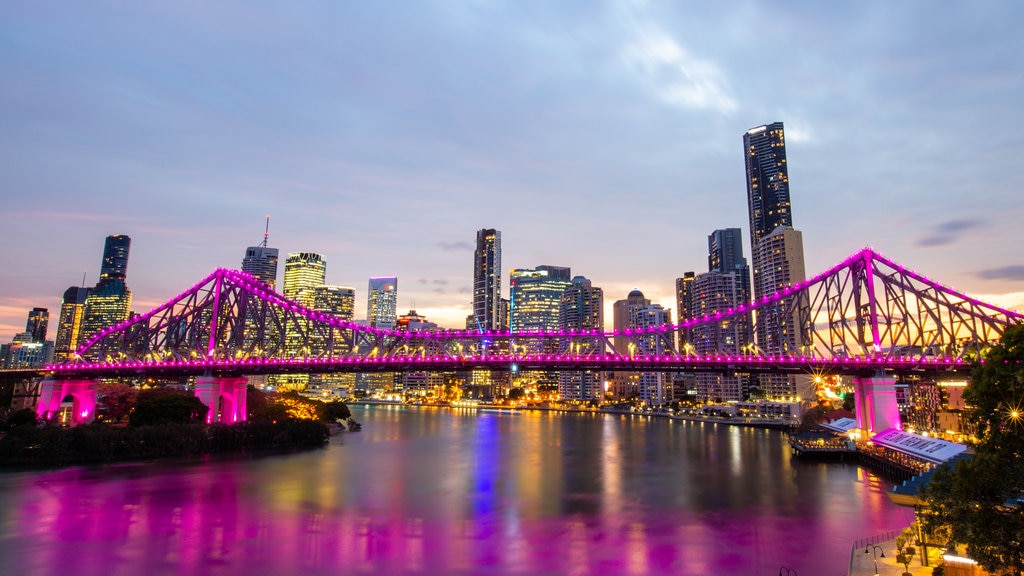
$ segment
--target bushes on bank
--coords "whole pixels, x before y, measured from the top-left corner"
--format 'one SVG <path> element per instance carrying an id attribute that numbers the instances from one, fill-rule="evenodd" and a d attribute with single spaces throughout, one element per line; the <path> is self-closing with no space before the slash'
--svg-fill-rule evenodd
<path id="1" fill-rule="evenodd" d="M 267 450 L 314 448 L 326 444 L 329 438 L 329 431 L 326 424 L 315 421 L 286 420 L 278 423 L 260 422 L 244 422 L 233 424 L 165 424 L 157 426 L 135 426 L 119 427 L 98 423 L 67 428 L 56 426 L 37 427 L 23 426 L 12 429 L 0 439 L 0 466 L 55 466 L 227 453 L 244 453 Z"/>

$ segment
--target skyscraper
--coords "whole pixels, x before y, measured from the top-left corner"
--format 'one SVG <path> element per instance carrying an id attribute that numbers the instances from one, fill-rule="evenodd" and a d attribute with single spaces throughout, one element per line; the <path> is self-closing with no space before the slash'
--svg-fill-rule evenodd
<path id="1" fill-rule="evenodd" d="M 265 246 L 247 247 L 241 266 L 241 270 L 252 275 L 269 286 L 273 290 L 276 286 L 276 280 L 279 256 L 279 252 L 277 248 L 269 248 Z"/>
<path id="2" fill-rule="evenodd" d="M 285 264 L 282 293 L 286 298 L 299 302 L 308 307 L 312 307 L 314 294 L 313 290 L 316 286 L 325 285 L 326 269 L 326 261 L 320 254 L 309 252 L 297 252 L 288 254 Z"/>
<path id="3" fill-rule="evenodd" d="M 793 223 L 790 205 L 790 196 L 784 130 L 782 121 L 749 129 L 743 136 L 745 156 L 751 244 L 756 245 L 762 238 L 781 226 L 793 227 Z"/>
<path id="4" fill-rule="evenodd" d="M 80 336 L 84 314 L 84 309 L 87 298 L 91 292 L 90 288 L 73 286 L 64 291 L 55 341 L 55 360 L 59 362 L 72 359 L 77 348 L 80 343 Z"/>
<path id="5" fill-rule="evenodd" d="M 603 292 L 601 288 L 592 286 L 591 281 L 581 275 L 571 279 L 571 285 L 565 289 L 560 300 L 559 321 L 561 329 L 595 329 L 600 331 L 604 330 L 603 307 Z M 559 392 L 562 400 L 573 401 L 601 400 L 604 391 L 602 384 L 603 372 L 591 370 L 585 371 L 562 371 L 559 375 Z M 595 340 L 594 345 L 599 346 L 599 342 Z"/>
<path id="6" fill-rule="evenodd" d="M 397 276 L 370 278 L 367 302 L 367 318 L 369 326 L 377 328 L 394 329 L 397 321 Z"/>
<path id="7" fill-rule="evenodd" d="M 314 305 L 316 293 L 315 288 L 325 284 L 326 270 L 326 261 L 320 254 L 309 252 L 290 253 L 286 259 L 283 280 L 283 296 L 311 309 Z M 312 348 L 316 343 L 303 337 L 303 331 L 300 327 L 289 324 L 284 330 L 284 354 L 288 357 L 301 357 L 316 353 Z M 286 389 L 304 390 L 309 384 L 309 374 L 276 375 L 268 376 L 268 382 Z"/>
<path id="8" fill-rule="evenodd" d="M 49 315 L 47 309 L 37 307 L 32 309 L 29 313 L 26 326 L 26 333 L 30 334 L 31 342 L 41 343 L 46 341 Z"/>
<path id="9" fill-rule="evenodd" d="M 473 322 L 478 330 L 485 331 L 499 330 L 502 326 L 501 317 L 502 313 L 501 292 L 501 232 L 494 229 L 480 229 L 476 235 L 476 246 L 474 254 L 473 291 Z"/>
<path id="10" fill-rule="evenodd" d="M 668 385 L 670 381 L 668 373 L 660 372 L 643 372 L 639 374 L 639 399 L 645 406 L 658 406 L 671 401 L 671 394 Z M 635 328 L 650 329 L 666 325 L 671 323 L 671 310 L 663 308 L 660 304 L 651 304 L 637 311 Z M 636 337 L 638 355 L 660 355 L 673 348 L 664 334 L 652 333 Z"/>
<path id="11" fill-rule="evenodd" d="M 80 343 L 106 327 L 128 319 L 131 305 L 131 292 L 127 287 L 125 282 L 130 243 L 130 238 L 125 235 L 113 235 L 106 237 L 99 280 L 86 299 L 80 338 Z"/>
<path id="12" fill-rule="evenodd" d="M 279 255 L 278 249 L 268 247 L 269 225 L 269 216 L 267 216 L 267 224 L 262 243 L 258 246 L 248 247 L 241 266 L 241 270 L 252 275 L 269 286 L 271 289 L 275 289 Z"/>
<path id="13" fill-rule="evenodd" d="M 803 256 L 802 235 L 793 228 L 784 130 L 782 122 L 751 128 L 743 137 L 745 158 L 753 272 L 753 295 L 756 300 L 772 294 L 779 289 L 805 279 Z M 787 306 L 794 314 L 782 313 L 788 303 L 783 301 L 771 309 L 762 308 L 757 312 L 755 341 L 763 354 L 796 354 L 804 344 L 805 327 L 801 325 L 799 306 Z M 766 375 L 759 378 L 762 391 L 771 396 L 795 396 L 797 385 L 795 377 Z"/>
<path id="14" fill-rule="evenodd" d="M 559 311 L 562 294 L 571 284 L 570 268 L 542 265 L 532 269 L 513 269 L 510 273 L 511 308 L 509 326 L 511 333 L 527 332 L 533 330 L 556 330 L 559 326 Z"/>

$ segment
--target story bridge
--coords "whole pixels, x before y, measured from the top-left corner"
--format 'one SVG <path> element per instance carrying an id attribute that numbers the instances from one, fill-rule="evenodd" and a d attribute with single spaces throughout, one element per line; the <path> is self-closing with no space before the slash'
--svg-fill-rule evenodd
<path id="1" fill-rule="evenodd" d="M 74 361 L 45 366 L 38 411 L 41 416 L 53 411 L 68 394 L 75 398 L 75 420 L 81 421 L 93 418 L 97 380 L 125 376 L 196 377 L 196 394 L 208 405 L 221 407 L 211 420 L 244 420 L 245 375 L 301 373 L 493 370 L 604 370 L 703 372 L 830 373 L 852 375 L 857 389 L 859 419 L 863 410 L 865 428 L 881 429 L 893 423 L 894 375 L 968 372 L 990 344 L 998 341 L 1006 327 L 1024 320 L 1024 315 L 971 298 L 900 265 L 866 248 L 810 279 L 799 282 L 757 301 L 669 325 L 618 331 L 578 329 L 520 332 L 435 329 L 404 331 L 368 327 L 288 300 L 245 272 L 221 268 L 153 310 L 100 331 L 81 346 Z M 727 349 L 721 335 L 739 324 L 772 346 Z"/>

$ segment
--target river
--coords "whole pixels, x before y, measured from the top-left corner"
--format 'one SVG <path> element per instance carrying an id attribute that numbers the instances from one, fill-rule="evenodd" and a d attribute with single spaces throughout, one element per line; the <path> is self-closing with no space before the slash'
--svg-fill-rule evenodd
<path id="1" fill-rule="evenodd" d="M 784 435 L 775 431 L 636 416 L 529 411 L 516 413 L 391 406 L 353 407 L 363 431 L 337 434 L 325 449 L 287 455 L 180 462 L 163 461 L 0 474 L 0 574 L 21 576 L 196 575 L 216 576 L 386 574 L 587 575 L 708 574 L 775 575 L 783 565 L 802 576 L 846 576 L 853 541 L 908 525 L 913 511 L 893 505 L 885 494 L 891 483 L 854 464 L 807 462 L 791 457 Z"/>

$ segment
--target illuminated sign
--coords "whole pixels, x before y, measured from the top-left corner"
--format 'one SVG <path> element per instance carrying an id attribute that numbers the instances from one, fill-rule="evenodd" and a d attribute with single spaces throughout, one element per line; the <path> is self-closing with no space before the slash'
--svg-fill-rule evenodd
<path id="1" fill-rule="evenodd" d="M 888 448 L 937 464 L 947 461 L 965 450 L 967 446 L 935 438 L 927 437 L 894 429 L 890 429 L 876 434 L 871 440 L 876 444 Z"/>

